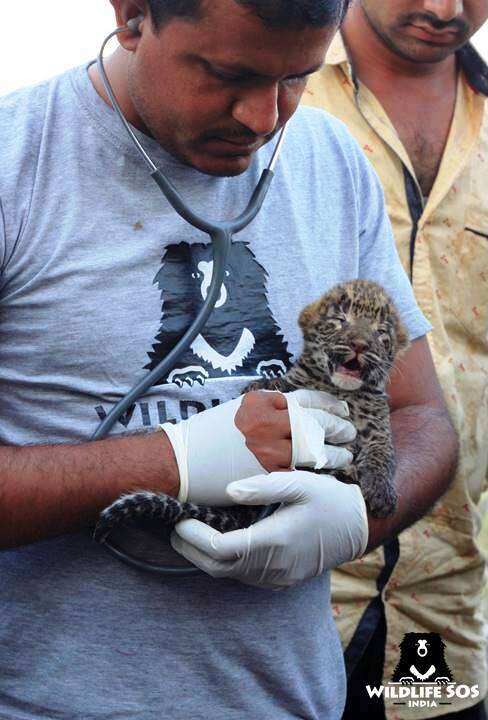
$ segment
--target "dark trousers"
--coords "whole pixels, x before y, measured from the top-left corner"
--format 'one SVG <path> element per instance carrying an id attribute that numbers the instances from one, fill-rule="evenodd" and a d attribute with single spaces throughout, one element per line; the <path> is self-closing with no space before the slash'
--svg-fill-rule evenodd
<path id="1" fill-rule="evenodd" d="M 386 720 L 383 698 L 374 698 L 370 699 L 365 689 L 366 685 L 381 686 L 383 681 L 383 672 L 385 656 L 386 630 L 386 622 L 383 614 L 367 647 L 348 680 L 348 689 L 346 705 L 342 720 Z M 474 706 L 462 711 L 439 716 L 443 720 L 487 720 L 487 716 L 484 703 L 482 702 Z"/>

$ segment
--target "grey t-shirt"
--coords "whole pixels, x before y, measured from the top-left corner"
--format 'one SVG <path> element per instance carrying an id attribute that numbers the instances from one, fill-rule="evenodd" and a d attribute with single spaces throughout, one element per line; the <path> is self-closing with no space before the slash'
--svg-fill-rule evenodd
<path id="1" fill-rule="evenodd" d="M 0 100 L 0 443 L 15 445 L 72 442 L 90 438 L 103 414 L 167 353 L 202 304 L 212 267 L 208 237 L 182 221 L 164 199 L 113 113 L 97 96 L 83 67 Z M 345 691 L 341 649 L 331 614 L 328 573 L 286 591 L 276 592 L 209 578 L 163 579 L 123 565 L 95 544 L 88 530 L 0 553 L 0 716 L 4 720 L 43 718 L 78 720 L 104 719 L 239 720 L 300 718 L 322 720 L 341 717 Z M 236 396 L 257 374 L 285 369 L 301 350 L 298 311 L 340 280 L 369 277 L 384 285 L 394 297 L 413 339 L 430 329 L 417 307 L 395 251 L 378 180 L 356 144 L 338 121 L 317 110 L 300 109 L 291 121 L 275 177 L 260 215 L 234 240 L 221 297 L 205 330 L 166 381 L 151 389 L 117 425 L 112 433 L 130 431 L 187 415 Z M 262 148 L 247 173 L 232 179 L 206 176 L 178 162 L 141 134 L 142 141 L 194 209 L 205 217 L 228 218 L 244 207 L 275 144 Z M 143 532 L 120 533 L 119 542 L 139 554 L 160 557 L 175 554 Z"/>

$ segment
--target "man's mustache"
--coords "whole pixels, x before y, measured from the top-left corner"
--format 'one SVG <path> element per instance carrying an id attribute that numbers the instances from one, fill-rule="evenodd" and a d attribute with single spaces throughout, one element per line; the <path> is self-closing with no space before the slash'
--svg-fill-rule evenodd
<path id="1" fill-rule="evenodd" d="M 460 18 L 455 18 L 446 22 L 441 20 L 435 15 L 431 13 L 416 13 L 402 16 L 401 21 L 401 25 L 414 24 L 430 25 L 435 31 L 450 30 L 463 34 L 469 33 L 469 24 Z"/>
<path id="2" fill-rule="evenodd" d="M 278 124 L 272 132 L 264 136 L 251 133 L 247 130 L 234 128 L 230 129 L 218 128 L 207 131 L 203 134 L 202 139 L 207 140 L 218 138 L 220 139 L 239 142 L 248 142 L 251 144 L 263 139 L 267 142 L 275 136 L 278 131 L 282 129 L 282 124 Z"/>

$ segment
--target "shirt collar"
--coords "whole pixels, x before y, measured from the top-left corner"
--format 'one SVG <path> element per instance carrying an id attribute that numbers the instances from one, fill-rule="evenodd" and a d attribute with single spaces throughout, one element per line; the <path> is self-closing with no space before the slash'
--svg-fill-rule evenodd
<path id="1" fill-rule="evenodd" d="M 348 58 L 345 46 L 340 32 L 337 32 L 332 41 L 327 52 L 325 62 L 328 65 L 339 65 L 343 63 L 348 63 Z"/>
<path id="2" fill-rule="evenodd" d="M 460 65 L 463 70 L 469 84 L 475 92 L 483 95 L 488 96 L 488 66 L 470 42 L 456 52 Z M 327 65 L 343 65 L 346 73 L 351 77 L 353 76 L 346 49 L 340 31 L 334 37 L 327 53 L 325 61 Z"/>

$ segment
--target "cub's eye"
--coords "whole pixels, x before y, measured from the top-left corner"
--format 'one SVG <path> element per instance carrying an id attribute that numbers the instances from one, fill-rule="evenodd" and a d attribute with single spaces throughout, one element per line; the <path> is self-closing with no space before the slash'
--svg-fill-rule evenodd
<path id="1" fill-rule="evenodd" d="M 391 348 L 391 339 L 389 335 L 382 333 L 379 337 L 380 342 L 382 343 L 386 350 L 390 350 Z"/>
<path id="2" fill-rule="evenodd" d="M 329 322 L 343 324 L 346 322 L 346 318 L 343 316 L 331 316 L 327 318 L 328 323 Z"/>
<path id="3" fill-rule="evenodd" d="M 342 319 L 336 318 L 327 318 L 325 326 L 330 332 L 337 331 L 341 331 L 344 326 L 344 322 Z"/>

